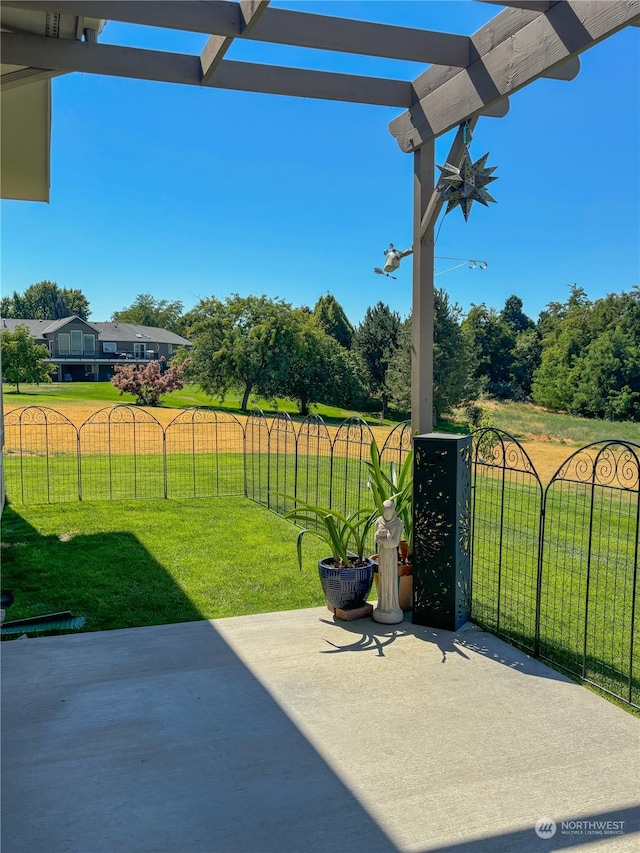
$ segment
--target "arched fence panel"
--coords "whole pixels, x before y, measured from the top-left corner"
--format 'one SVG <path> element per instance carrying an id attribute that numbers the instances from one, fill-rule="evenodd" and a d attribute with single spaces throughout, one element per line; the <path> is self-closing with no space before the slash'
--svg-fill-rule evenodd
<path id="1" fill-rule="evenodd" d="M 80 427 L 81 477 L 82 498 L 86 500 L 163 498 L 165 494 L 165 482 L 164 431 L 162 425 L 150 414 L 144 410 L 126 405 L 105 408 L 95 413 Z"/>
<path id="2" fill-rule="evenodd" d="M 332 446 L 331 438 L 327 426 L 319 415 L 308 415 L 300 426 L 297 437 L 296 499 L 317 506 L 329 507 L 331 502 L 331 468 Z"/>
<path id="3" fill-rule="evenodd" d="M 410 421 L 406 421 L 398 424 L 393 428 L 386 438 L 383 446 L 379 453 L 379 456 L 381 464 L 393 464 L 399 468 L 401 467 L 410 453 L 413 447 L 413 432 Z"/>
<path id="4" fill-rule="evenodd" d="M 536 633 L 536 612 L 542 493 L 542 485 L 533 465 L 523 447 L 509 434 L 495 428 L 485 428 L 473 432 L 471 530 L 472 620 L 529 651 L 534 652 Z"/>
<path id="5" fill-rule="evenodd" d="M 363 462 L 370 460 L 370 445 L 375 439 L 369 426 L 359 418 L 351 418 L 342 423 L 334 436 L 332 448 L 331 507 L 341 513 L 348 514 L 356 511 L 362 506 L 371 502 L 366 493 L 367 470 Z"/>
<path id="6" fill-rule="evenodd" d="M 295 506 L 295 501 L 283 495 L 295 497 L 297 453 L 296 433 L 290 416 L 286 413 L 279 413 L 272 421 L 269 433 L 269 499 L 268 506 L 277 513 L 282 514 Z"/>
<path id="7" fill-rule="evenodd" d="M 372 498 L 367 487 L 368 472 L 364 462 L 369 460 L 371 443 L 375 438 L 369 426 L 359 418 L 350 418 L 339 427 L 333 439 L 331 485 L 331 508 L 345 515 L 349 515 L 364 507 L 372 505 Z M 369 552 L 373 552 L 375 548 L 373 533 L 370 534 L 368 545 Z"/>
<path id="8" fill-rule="evenodd" d="M 605 441 L 592 444 L 574 453 L 556 472 L 545 491 L 543 536 L 540 557 L 539 634 L 539 656 L 575 676 L 640 707 L 640 615 L 638 611 L 638 579 L 640 523 L 640 445 L 624 442 Z"/>
<path id="9" fill-rule="evenodd" d="M 4 415 L 5 443 L 3 450 L 6 495 L 10 501 L 20 503 L 49 503 L 79 500 L 79 460 L 78 431 L 75 425 L 61 413 L 46 407 L 31 406 L 9 412 Z"/>
<path id="10" fill-rule="evenodd" d="M 210 497 L 245 495 L 244 464 L 244 427 L 233 414 L 206 408 L 196 408 L 183 411 L 172 420 L 165 430 L 166 460 L 166 496 L 170 498 Z"/>
<path id="11" fill-rule="evenodd" d="M 269 427 L 263 411 L 256 408 L 250 414 L 245 424 L 246 496 L 257 502 L 268 506 L 270 486 L 269 481 Z"/>

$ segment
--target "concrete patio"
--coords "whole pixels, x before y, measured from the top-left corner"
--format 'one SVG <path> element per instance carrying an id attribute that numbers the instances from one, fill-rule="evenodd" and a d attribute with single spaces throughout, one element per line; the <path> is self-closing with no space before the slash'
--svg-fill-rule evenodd
<path id="1" fill-rule="evenodd" d="M 560 850 L 631 851 L 639 848 L 640 721 L 629 714 L 470 624 L 454 634 L 411 625 L 381 626 L 369 619 L 337 624 L 325 608 L 145 628 L 16 641 L 3 644 L 3 800 L 2 853 L 311 853 L 344 849 L 354 853 L 392 853 L 396 851 L 495 853 Z M 533 827 L 543 816 L 557 822 L 554 837 L 539 838 Z M 561 821 L 597 821 L 564 825 Z"/>

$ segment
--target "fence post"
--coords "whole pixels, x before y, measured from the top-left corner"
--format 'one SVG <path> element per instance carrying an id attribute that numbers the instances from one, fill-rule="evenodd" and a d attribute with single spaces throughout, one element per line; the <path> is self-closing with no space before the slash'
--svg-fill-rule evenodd
<path id="1" fill-rule="evenodd" d="M 471 437 L 440 433 L 430 433 L 414 437 L 414 535 L 413 574 L 414 590 L 413 623 L 455 632 L 470 617 L 470 528 L 471 498 Z"/>
<path id="2" fill-rule="evenodd" d="M 80 440 L 80 431 L 76 426 L 76 447 L 77 459 L 78 481 L 78 497 L 79 501 L 82 501 L 82 462 Z"/>
<path id="3" fill-rule="evenodd" d="M 163 425 L 162 436 L 162 445 L 163 467 L 163 495 L 164 499 L 168 499 L 168 471 L 167 460 L 166 437 L 166 429 Z"/>

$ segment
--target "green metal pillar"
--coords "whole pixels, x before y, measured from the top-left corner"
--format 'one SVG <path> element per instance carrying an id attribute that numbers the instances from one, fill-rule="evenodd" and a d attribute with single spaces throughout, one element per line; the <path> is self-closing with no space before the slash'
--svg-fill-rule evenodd
<path id="1" fill-rule="evenodd" d="M 414 437 L 414 482 L 413 619 L 415 624 L 455 631 L 469 619 L 471 600 L 470 551 L 471 468 L 471 437 L 440 433 L 430 433 Z"/>

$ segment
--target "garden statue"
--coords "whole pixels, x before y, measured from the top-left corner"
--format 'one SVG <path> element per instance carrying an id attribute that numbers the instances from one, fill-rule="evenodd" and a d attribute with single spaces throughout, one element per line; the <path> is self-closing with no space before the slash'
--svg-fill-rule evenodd
<path id="1" fill-rule="evenodd" d="M 394 501 L 386 500 L 383 504 L 383 515 L 377 519 L 375 537 L 378 548 L 379 596 L 378 605 L 373 612 L 374 621 L 387 624 L 394 624 L 403 621 L 404 614 L 399 605 L 398 594 L 398 549 L 402 534 L 402 521 L 396 514 Z"/>

